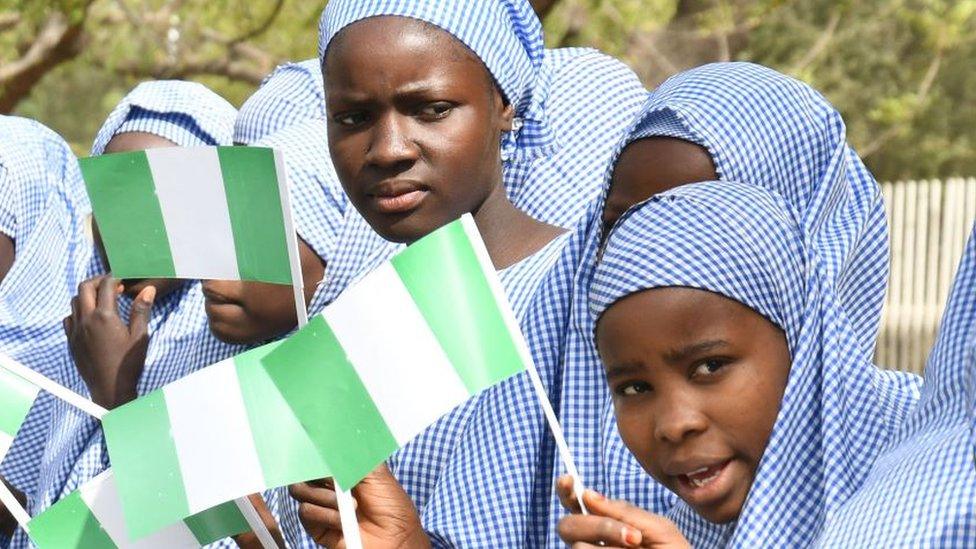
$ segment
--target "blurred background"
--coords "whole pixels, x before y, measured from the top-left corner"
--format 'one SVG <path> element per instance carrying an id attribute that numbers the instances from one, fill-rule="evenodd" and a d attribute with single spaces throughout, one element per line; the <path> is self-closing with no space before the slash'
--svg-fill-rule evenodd
<path id="1" fill-rule="evenodd" d="M 531 0 L 545 25 L 549 47 L 592 46 L 625 60 L 650 88 L 678 71 L 713 61 L 748 60 L 766 64 L 808 82 L 823 92 L 845 116 L 850 141 L 880 181 L 884 181 L 892 233 L 892 280 L 878 360 L 895 367 L 919 369 L 931 342 L 955 263 L 976 213 L 976 179 L 976 143 L 976 0 Z M 83 155 L 106 114 L 137 81 L 155 78 L 183 78 L 203 81 L 238 106 L 280 61 L 313 58 L 317 45 L 317 19 L 327 0 L 0 0 L 0 111 L 35 118 L 60 132 Z"/>

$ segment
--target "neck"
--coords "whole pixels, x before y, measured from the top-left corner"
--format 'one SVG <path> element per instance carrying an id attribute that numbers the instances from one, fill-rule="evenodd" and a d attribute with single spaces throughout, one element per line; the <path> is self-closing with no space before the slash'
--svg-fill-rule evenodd
<path id="1" fill-rule="evenodd" d="M 514 206 L 508 199 L 503 185 L 499 184 L 481 206 L 472 214 L 495 268 L 500 270 L 515 264 L 537 252 L 563 232 L 563 229 L 538 221 Z"/>

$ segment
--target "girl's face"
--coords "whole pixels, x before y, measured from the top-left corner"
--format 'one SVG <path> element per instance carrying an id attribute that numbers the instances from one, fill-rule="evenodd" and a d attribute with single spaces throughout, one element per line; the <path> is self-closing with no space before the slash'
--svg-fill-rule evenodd
<path id="1" fill-rule="evenodd" d="M 784 333 L 775 325 L 743 304 L 707 291 L 674 287 L 647 290 L 625 297 L 608 308 L 597 323 L 597 343 L 613 399 L 618 426 L 623 440 L 647 472 L 685 501 L 700 515 L 715 524 L 736 520 L 744 504 L 776 420 L 792 362 Z"/>
<path id="2" fill-rule="evenodd" d="M 475 213 L 491 197 L 504 197 L 500 152 L 501 135 L 511 129 L 514 110 L 506 105 L 482 62 L 450 34 L 415 20 L 399 17 L 373 17 L 351 25 L 332 41 L 324 65 L 329 144 L 333 164 L 351 202 L 379 235 L 393 242 L 412 242 L 465 213 Z"/>

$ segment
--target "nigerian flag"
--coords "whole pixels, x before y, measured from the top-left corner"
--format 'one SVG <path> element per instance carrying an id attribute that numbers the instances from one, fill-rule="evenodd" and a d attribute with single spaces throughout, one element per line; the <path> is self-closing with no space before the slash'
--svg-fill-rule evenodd
<path id="1" fill-rule="evenodd" d="M 81 159 L 81 168 L 113 275 L 119 279 L 161 277 L 195 279 L 249 280 L 292 285 L 292 265 L 297 265 L 295 238 L 281 159 L 273 149 L 248 147 L 172 147 L 104 155 Z"/>
<path id="2" fill-rule="evenodd" d="M 41 549 L 130 549 L 195 548 L 251 530 L 246 520 L 235 502 L 228 502 L 176 523 L 150 536 L 134 540 L 127 535 L 113 472 L 109 469 L 83 485 L 80 489 L 70 494 L 30 521 L 29 526 L 29 537 Z"/>
<path id="3" fill-rule="evenodd" d="M 210 505 L 264 489 L 332 475 L 343 488 L 351 487 L 381 462 L 447 412 L 479 392 L 529 367 L 529 353 L 473 221 L 468 216 L 419 240 L 353 286 L 293 336 L 207 368 L 110 412 L 102 422 L 128 525 L 134 535 L 146 534 Z"/>
<path id="4" fill-rule="evenodd" d="M 30 410 L 40 391 L 39 387 L 4 368 L 0 367 L 0 461 L 10 448 L 17 433 Z"/>

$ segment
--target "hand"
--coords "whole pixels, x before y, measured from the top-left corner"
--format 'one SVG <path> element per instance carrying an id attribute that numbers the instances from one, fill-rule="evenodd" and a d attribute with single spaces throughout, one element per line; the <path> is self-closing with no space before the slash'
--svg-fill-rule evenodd
<path id="1" fill-rule="evenodd" d="M 364 547 L 375 548 L 430 548 L 430 542 L 422 527 L 419 517 L 413 503 L 385 465 L 381 465 L 358 484 L 352 491 L 356 505 L 357 517 Z M 333 549 L 345 549 L 334 485 L 332 479 L 322 479 L 289 486 L 290 495 L 300 502 L 299 516 L 305 529 L 318 544 Z"/>
<path id="2" fill-rule="evenodd" d="M 63 321 L 71 353 L 79 373 L 87 386 L 94 402 L 111 410 L 137 397 L 137 383 L 144 367 L 149 338 L 148 333 L 148 322 L 156 290 L 151 286 L 144 288 L 134 300 L 128 327 L 118 314 L 117 296 L 123 289 L 117 280 L 107 275 L 88 280 L 79 285 L 78 294 L 71 301 L 72 315 Z"/>
<path id="3" fill-rule="evenodd" d="M 646 511 L 624 501 L 608 499 L 592 490 L 586 490 L 582 496 L 589 515 L 579 515 L 579 506 L 573 493 L 573 479 L 567 475 L 558 479 L 556 488 L 562 505 L 574 514 L 565 517 L 559 522 L 558 531 L 561 538 L 574 549 L 594 548 L 599 547 L 690 549 L 690 545 L 673 522 L 663 517 Z"/>
<path id="4" fill-rule="evenodd" d="M 264 500 L 260 494 L 251 494 L 248 498 L 258 513 L 262 521 L 269 531 L 274 539 L 278 547 L 282 548 L 286 547 L 284 540 L 279 527 L 275 519 L 267 507 Z M 233 537 L 239 547 L 246 549 L 264 549 L 255 532 L 251 531 Z"/>

